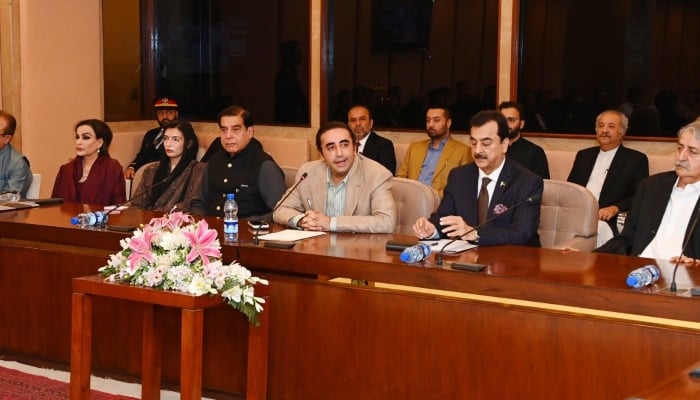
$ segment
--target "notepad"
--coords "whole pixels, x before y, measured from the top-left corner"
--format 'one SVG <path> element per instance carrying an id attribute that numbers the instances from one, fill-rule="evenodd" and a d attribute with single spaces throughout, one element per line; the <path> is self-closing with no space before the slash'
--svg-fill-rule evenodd
<path id="1" fill-rule="evenodd" d="M 308 238 L 326 234 L 325 232 L 311 231 L 307 231 L 291 229 L 286 229 L 281 231 L 267 234 L 259 236 L 260 240 L 290 241 L 296 241 L 306 239 Z"/>
<path id="2" fill-rule="evenodd" d="M 32 201 L 15 201 L 13 202 L 6 202 L 0 203 L 0 211 L 6 211 L 37 207 L 40 205 Z"/>

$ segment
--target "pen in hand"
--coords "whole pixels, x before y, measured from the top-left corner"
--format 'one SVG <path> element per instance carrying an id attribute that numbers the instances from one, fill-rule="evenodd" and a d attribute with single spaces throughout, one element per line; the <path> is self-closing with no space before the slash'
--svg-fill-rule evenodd
<path id="1" fill-rule="evenodd" d="M 313 209 L 313 204 L 310 197 L 307 197 L 306 200 L 307 204 L 309 208 L 309 210 L 312 210 L 313 212 L 314 207 Z"/>

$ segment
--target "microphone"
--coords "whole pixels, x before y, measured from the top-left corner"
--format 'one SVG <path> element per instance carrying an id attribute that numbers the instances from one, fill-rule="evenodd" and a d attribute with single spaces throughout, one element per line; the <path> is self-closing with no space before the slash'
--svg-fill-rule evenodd
<path id="1" fill-rule="evenodd" d="M 534 202 L 540 199 L 541 195 L 533 195 L 517 203 L 504 211 L 500 213 L 496 214 L 482 223 L 474 227 L 469 230 L 463 235 L 455 238 L 448 242 L 441 248 L 436 257 L 436 262 L 438 266 L 443 265 L 443 254 L 445 249 L 450 245 L 464 236 L 468 235 L 473 232 L 483 227 L 492 221 L 509 212 L 525 204 L 529 204 Z"/>
<path id="2" fill-rule="evenodd" d="M 304 172 L 297 182 L 289 189 L 273 209 L 271 213 L 272 215 L 278 209 L 291 194 L 297 187 L 301 182 L 307 178 L 308 174 L 307 172 Z"/>
<path id="3" fill-rule="evenodd" d="M 700 218 L 700 206 L 696 210 L 696 214 L 689 229 L 686 237 L 685 237 L 681 252 L 675 265 L 672 276 L 672 281 L 670 286 L 669 291 L 674 293 L 677 292 L 676 277 L 677 270 L 680 264 L 681 258 L 685 252 L 688 246 L 691 238 Z"/>
<path id="4" fill-rule="evenodd" d="M 100 227 L 102 229 L 106 228 L 106 222 L 110 214 L 111 214 L 116 210 L 132 202 L 136 199 L 140 197 L 149 192 L 153 189 L 169 181 L 168 177 L 165 178 L 151 185 L 138 192 L 134 195 L 128 200 L 119 204 L 106 212 L 102 220 Z M 122 227 L 112 226 L 107 229 L 111 229 L 121 231 L 128 231 L 134 229 L 128 229 L 128 227 Z"/>

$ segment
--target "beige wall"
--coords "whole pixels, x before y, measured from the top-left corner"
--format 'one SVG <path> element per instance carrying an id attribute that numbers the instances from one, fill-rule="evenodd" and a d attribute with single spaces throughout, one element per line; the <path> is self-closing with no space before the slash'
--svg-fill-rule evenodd
<path id="1" fill-rule="evenodd" d="M 21 62 L 21 116 L 18 122 L 22 125 L 23 139 L 22 151 L 30 159 L 33 171 L 43 175 L 41 197 L 49 197 L 58 167 L 74 155 L 73 127 L 77 121 L 87 118 L 103 118 L 101 31 L 101 2 L 96 0 L 32 0 L 20 2 Z"/>

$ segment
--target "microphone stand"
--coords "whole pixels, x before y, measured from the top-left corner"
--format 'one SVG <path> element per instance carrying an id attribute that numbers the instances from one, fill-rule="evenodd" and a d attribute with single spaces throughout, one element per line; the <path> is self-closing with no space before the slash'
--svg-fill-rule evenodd
<path id="1" fill-rule="evenodd" d="M 456 241 L 461 239 L 461 237 L 466 236 L 479 229 L 483 227 L 492 221 L 509 212 L 521 206 L 521 205 L 531 203 L 539 199 L 541 197 L 538 195 L 533 195 L 507 209 L 507 210 L 493 216 L 477 226 L 473 227 L 464 234 L 453 239 L 448 242 L 441 248 L 437 254 L 436 259 L 436 263 L 439 267 L 443 265 L 443 254 L 445 249 Z"/>
<path id="2" fill-rule="evenodd" d="M 672 276 L 672 281 L 668 291 L 675 293 L 677 292 L 676 277 L 677 270 L 681 262 L 681 258 L 685 252 L 690 241 L 690 237 L 692 236 L 700 218 L 700 206 L 695 210 L 696 214 L 693 220 L 687 235 L 684 241 L 681 252 L 675 265 Z"/>
<path id="3" fill-rule="evenodd" d="M 259 233 L 262 226 L 262 221 L 259 222 L 261 222 L 256 228 L 254 236 L 254 245 L 257 246 L 259 245 Z"/>
<path id="4" fill-rule="evenodd" d="M 103 217 L 100 227 L 102 229 L 110 229 L 106 224 L 109 216 L 116 210 L 130 203 L 136 199 L 142 196 L 154 188 L 155 188 L 169 181 L 167 177 L 162 180 L 155 183 L 145 188 L 141 191 L 130 197 L 130 199 L 117 205 L 113 208 L 106 212 Z M 122 227 L 113 226 L 112 228 L 115 230 L 122 231 L 129 230 L 128 228 Z"/>
<path id="5" fill-rule="evenodd" d="M 290 187 L 271 212 L 272 216 L 276 210 L 278 210 L 291 194 L 299 185 L 301 182 L 307 178 L 308 174 L 306 171 L 301 176 L 295 183 L 292 187 Z M 294 242 L 276 241 L 266 241 L 265 247 L 269 247 L 278 248 L 288 249 L 294 246 Z M 259 228 L 263 225 L 259 225 L 256 231 L 254 240 L 254 244 L 257 245 L 259 244 L 258 234 L 259 236 Z"/>

